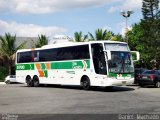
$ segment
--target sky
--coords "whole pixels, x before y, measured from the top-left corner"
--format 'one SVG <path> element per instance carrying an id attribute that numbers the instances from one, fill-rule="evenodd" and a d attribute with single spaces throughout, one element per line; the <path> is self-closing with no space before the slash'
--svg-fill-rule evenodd
<path id="1" fill-rule="evenodd" d="M 50 38 L 61 35 L 69 36 L 73 37 L 75 32 L 82 31 L 83 34 L 87 34 L 89 32 L 94 34 L 96 29 L 100 28 L 102 29 L 106 29 L 115 33 L 116 34 L 122 34 L 125 27 L 125 18 L 120 15 L 120 11 L 126 11 L 131 10 L 135 12 L 129 17 L 128 22 L 128 27 L 131 27 L 135 23 L 139 22 L 142 17 L 141 9 L 142 5 L 142 0 L 0 0 L 0 35 L 4 35 L 6 31 L 19 37 L 36 37 L 41 34 L 43 34 Z"/>

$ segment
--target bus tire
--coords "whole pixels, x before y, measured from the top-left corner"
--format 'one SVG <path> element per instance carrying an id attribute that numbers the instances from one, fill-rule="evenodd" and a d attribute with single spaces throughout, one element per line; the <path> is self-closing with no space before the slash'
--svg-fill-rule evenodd
<path id="1" fill-rule="evenodd" d="M 7 84 L 10 84 L 10 81 L 8 80 L 4 82 Z"/>
<path id="2" fill-rule="evenodd" d="M 26 78 L 26 82 L 28 87 L 33 87 L 33 82 L 30 76 L 27 76 Z"/>
<path id="3" fill-rule="evenodd" d="M 144 87 L 146 85 L 140 84 L 139 85 L 140 87 Z"/>
<path id="4" fill-rule="evenodd" d="M 84 90 L 89 90 L 91 88 L 90 79 L 86 76 L 84 76 L 83 78 L 82 76 L 81 85 L 82 86 Z"/>
<path id="5" fill-rule="evenodd" d="M 39 85 L 39 80 L 38 76 L 34 76 L 33 79 L 33 86 L 35 87 L 39 87 L 40 83 Z"/>

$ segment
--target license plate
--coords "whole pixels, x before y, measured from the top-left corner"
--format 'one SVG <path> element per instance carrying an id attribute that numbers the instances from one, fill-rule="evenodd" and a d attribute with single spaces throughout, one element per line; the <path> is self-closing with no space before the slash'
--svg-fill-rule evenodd
<path id="1" fill-rule="evenodd" d="M 122 81 L 122 86 L 126 86 L 126 81 Z"/>
<path id="2" fill-rule="evenodd" d="M 141 77 L 146 79 L 148 77 L 146 76 Z"/>

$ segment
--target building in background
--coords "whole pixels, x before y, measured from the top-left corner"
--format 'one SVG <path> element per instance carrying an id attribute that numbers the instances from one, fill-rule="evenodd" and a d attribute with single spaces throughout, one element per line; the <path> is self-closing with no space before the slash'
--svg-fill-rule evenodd
<path id="1" fill-rule="evenodd" d="M 57 35 L 52 38 L 54 39 L 49 40 L 49 43 L 47 44 L 53 44 L 62 43 L 73 42 L 73 38 L 69 36 L 61 35 Z"/>
<path id="2" fill-rule="evenodd" d="M 26 45 L 25 48 L 31 49 L 29 48 L 34 48 L 35 44 L 38 40 L 38 37 L 16 37 L 16 44 L 15 45 L 17 46 L 21 44 L 26 41 Z"/>

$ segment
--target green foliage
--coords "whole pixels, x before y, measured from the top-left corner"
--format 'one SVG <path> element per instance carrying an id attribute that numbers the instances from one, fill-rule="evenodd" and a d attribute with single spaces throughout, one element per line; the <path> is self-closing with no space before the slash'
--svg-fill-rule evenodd
<path id="1" fill-rule="evenodd" d="M 75 42 L 83 42 L 87 41 L 88 37 L 88 35 L 82 35 L 82 34 L 81 30 L 80 32 L 75 32 L 74 34 L 74 38 Z"/>
<path id="2" fill-rule="evenodd" d="M 97 29 L 95 32 L 95 38 L 94 35 L 89 32 L 88 35 L 89 33 L 90 39 L 91 40 L 110 40 L 112 37 L 113 35 L 114 37 L 114 33 L 113 32 L 101 29 Z"/>
<path id="3" fill-rule="evenodd" d="M 128 43 L 130 47 L 130 49 L 134 51 L 135 50 L 141 51 L 143 49 L 143 45 L 141 43 L 140 45 L 141 39 L 143 36 L 143 30 L 140 24 L 141 23 L 136 23 L 138 24 L 134 24 L 132 27 L 132 30 L 127 33 L 128 39 Z"/>
<path id="4" fill-rule="evenodd" d="M 5 36 L 0 36 L 0 44 L 1 42 L 0 47 L 0 51 L 1 55 L 5 56 L 9 59 L 11 59 L 12 55 L 15 53 L 17 53 L 15 52 L 19 49 L 25 48 L 24 47 L 26 43 L 26 42 L 23 43 L 17 47 L 15 47 L 16 38 L 16 34 L 15 36 L 13 36 L 9 33 L 5 33 Z"/>
<path id="5" fill-rule="evenodd" d="M 113 41 L 119 41 L 124 42 L 125 41 L 123 37 L 121 36 L 123 35 L 117 34 L 119 35 L 115 35 L 110 39 Z"/>
<path id="6" fill-rule="evenodd" d="M 35 44 L 35 47 L 38 48 L 48 44 L 48 38 L 44 35 L 40 34 L 42 35 L 38 35 L 38 40 Z"/>
<path id="7" fill-rule="evenodd" d="M 160 29 L 157 29 L 157 27 L 154 22 L 150 22 L 144 21 L 142 20 L 140 23 L 133 25 L 133 30 L 128 32 L 129 45 L 131 49 L 131 50 L 135 50 L 139 51 L 141 55 L 141 59 L 143 59 L 148 67 L 149 68 L 151 68 L 156 67 L 152 65 L 156 63 L 151 64 L 151 61 L 155 60 L 157 63 L 157 64 L 156 68 L 158 69 L 160 68 L 159 63 L 160 65 L 160 35 Z"/>
<path id="8" fill-rule="evenodd" d="M 0 53 L 2 56 L 7 58 L 8 62 L 9 70 L 9 74 L 11 74 L 12 62 L 14 55 L 18 49 L 20 49 L 24 48 L 24 47 L 26 43 L 27 42 L 24 42 L 17 47 L 15 45 L 16 40 L 16 36 L 17 35 L 13 36 L 9 33 L 5 33 L 5 36 L 0 36 Z"/>
<path id="9" fill-rule="evenodd" d="M 0 82 L 3 82 L 5 77 L 6 77 L 8 72 L 7 67 L 0 67 Z"/>
<path id="10" fill-rule="evenodd" d="M 160 69 L 160 32 L 160 17 L 158 17 L 159 11 L 160 11 L 157 5 L 158 4 L 158 0 L 143 0 L 142 14 L 143 14 L 144 19 L 139 23 L 134 24 L 132 27 L 133 28 L 132 30 L 128 32 L 129 45 L 131 49 L 132 50 L 136 50 L 140 52 L 141 56 L 141 58 L 149 69 L 154 68 Z"/>
<path id="11" fill-rule="evenodd" d="M 143 30 L 143 35 L 141 39 L 141 41 L 143 44 L 144 48 L 143 52 L 144 54 L 142 55 L 146 58 L 147 62 L 149 65 L 150 67 L 160 69 L 160 52 L 160 21 L 159 12 L 160 14 L 159 5 L 159 0 L 143 0 L 143 4 L 142 11 L 144 19 L 144 20 L 141 21 L 141 27 Z M 151 64 L 149 64 L 149 63 L 153 63 Z"/>
<path id="12" fill-rule="evenodd" d="M 159 0 L 143 0 L 142 11 L 143 16 L 145 20 L 151 20 L 158 19 L 158 18 L 160 14 L 159 9 L 158 11 L 159 5 Z"/>

